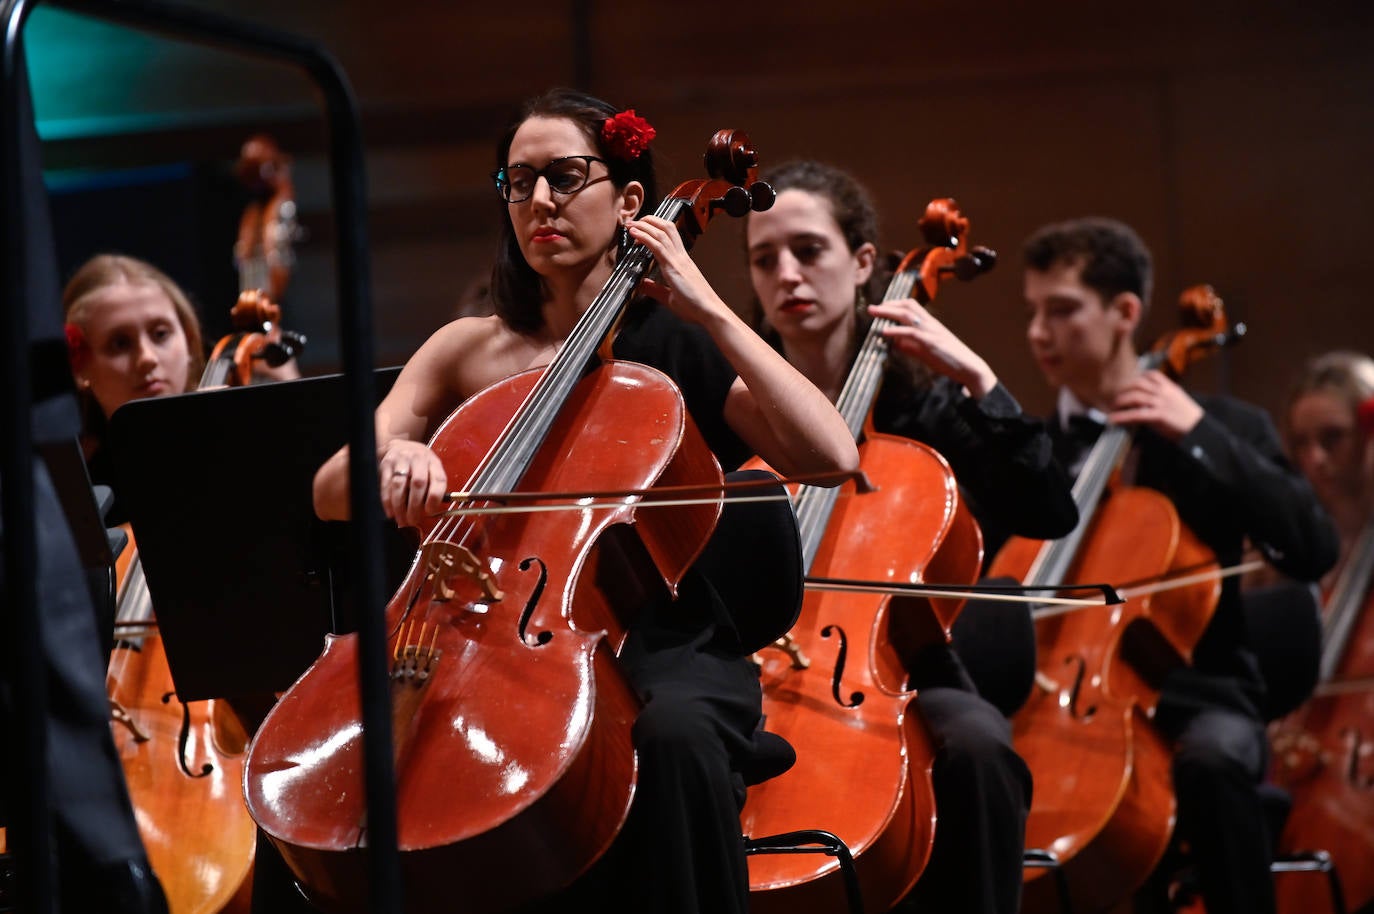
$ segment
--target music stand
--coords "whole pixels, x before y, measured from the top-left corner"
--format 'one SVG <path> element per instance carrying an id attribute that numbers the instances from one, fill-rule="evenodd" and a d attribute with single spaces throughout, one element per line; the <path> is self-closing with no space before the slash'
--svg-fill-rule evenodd
<path id="1" fill-rule="evenodd" d="M 111 416 L 109 443 L 113 459 L 115 490 L 130 519 L 176 689 L 182 700 L 258 695 L 285 690 L 322 651 L 324 634 L 356 628 L 347 589 L 346 547 L 336 525 L 315 518 L 311 497 L 312 475 L 346 441 L 348 404 L 343 374 L 322 377 L 131 401 Z M 392 555 L 414 550 L 391 524 L 387 552 Z M 376 371 L 377 396 L 387 393 L 400 369 Z"/>

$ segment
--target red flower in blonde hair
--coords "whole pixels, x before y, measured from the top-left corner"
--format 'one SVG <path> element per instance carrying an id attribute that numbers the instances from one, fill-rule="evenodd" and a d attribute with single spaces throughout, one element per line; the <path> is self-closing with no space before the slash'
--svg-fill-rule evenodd
<path id="1" fill-rule="evenodd" d="M 1370 397 L 1363 401 L 1357 410 L 1359 425 L 1366 435 L 1374 435 L 1374 397 Z"/>
<path id="2" fill-rule="evenodd" d="M 602 126 L 601 138 L 609 153 L 616 158 L 627 162 L 636 160 L 647 148 L 656 135 L 656 131 L 647 120 L 636 115 L 634 109 L 628 109 L 605 119 Z"/>
<path id="3" fill-rule="evenodd" d="M 67 343 L 69 359 L 73 372 L 79 372 L 84 366 L 90 355 L 90 350 L 84 332 L 80 326 L 69 322 L 64 325 L 64 329 Z"/>

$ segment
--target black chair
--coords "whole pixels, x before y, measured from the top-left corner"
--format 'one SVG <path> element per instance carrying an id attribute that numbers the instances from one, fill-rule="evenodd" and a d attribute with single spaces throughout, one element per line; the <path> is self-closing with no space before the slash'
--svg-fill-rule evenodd
<path id="1" fill-rule="evenodd" d="M 1325 877 L 1331 914 L 1346 914 L 1347 908 L 1337 869 L 1329 853 L 1324 850 L 1311 850 L 1285 854 L 1276 854 L 1270 868 L 1274 876 L 1299 873 L 1310 873 Z M 1260 786 L 1259 792 L 1270 832 L 1276 842 L 1281 834 L 1292 807 L 1291 799 L 1287 792 L 1275 784 L 1267 783 Z M 1175 876 L 1170 889 L 1170 901 L 1179 907 L 1189 902 L 1198 895 L 1196 869 L 1187 862 L 1186 850 L 1176 851 L 1182 863 Z"/>
<path id="2" fill-rule="evenodd" d="M 1027 849 L 1023 853 L 1023 867 L 1029 869 L 1047 869 L 1055 883 L 1059 901 L 1059 907 L 1061 914 L 1072 914 L 1072 906 L 1067 878 L 1062 869 L 1057 855 L 1047 849 Z"/>
<path id="3" fill-rule="evenodd" d="M 1298 709 L 1310 696 L 1317 682 L 1322 640 L 1321 614 L 1314 586 L 1289 579 L 1276 584 L 1243 591 L 1242 602 L 1249 642 L 1266 688 L 1266 705 L 1261 710 L 1268 723 Z M 1346 904 L 1335 864 L 1328 851 L 1318 849 L 1288 854 L 1275 853 L 1270 874 L 1314 873 L 1325 876 L 1332 914 L 1346 914 Z M 1259 792 L 1270 834 L 1277 844 L 1293 805 L 1290 795 L 1277 784 L 1260 784 Z M 1179 861 L 1170 889 L 1170 900 L 1179 905 L 1197 896 L 1197 873 L 1187 858 L 1186 849 L 1176 847 L 1171 851 Z"/>

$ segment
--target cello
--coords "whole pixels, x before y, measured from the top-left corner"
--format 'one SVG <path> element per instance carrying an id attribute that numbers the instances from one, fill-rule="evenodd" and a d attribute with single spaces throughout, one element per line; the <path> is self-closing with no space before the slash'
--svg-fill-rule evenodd
<path id="1" fill-rule="evenodd" d="M 184 703 L 177 697 L 133 533 L 125 523 L 130 542 L 116 561 L 116 641 L 107 672 L 113 739 L 123 767 L 138 827 L 151 863 L 162 884 L 172 914 L 248 914 L 257 832 L 240 796 L 243 765 L 248 735 L 231 707 L 223 701 Z M 280 309 L 259 292 L 243 293 L 231 313 L 237 330 L 217 343 L 202 375 L 200 388 L 250 381 L 254 365 L 275 344 L 269 335 L 280 319 Z"/>
<path id="2" fill-rule="evenodd" d="M 1070 886 L 1076 908 L 1103 910 L 1126 896 L 1145 881 L 1167 849 L 1174 827 L 1174 802 L 1168 746 L 1149 722 L 1166 669 L 1186 662 L 1214 613 L 1221 588 L 1214 554 L 1179 520 L 1175 507 L 1161 492 L 1120 483 L 1119 469 L 1134 439 L 1127 428 L 1109 426 L 1094 445 L 1072 489 L 1081 522 L 1068 537 L 1048 543 L 1021 538 L 1011 538 L 991 564 L 989 575 L 1008 576 L 1032 585 L 1057 585 L 1069 580 L 1101 580 L 1123 585 L 1186 571 L 1187 585 L 1134 596 L 1123 605 L 1063 613 L 1038 607 L 1034 612 L 1037 636 L 1037 671 L 1031 696 L 1013 719 L 1013 744 L 1033 773 L 1035 789 L 1026 829 L 1026 846 L 1053 851 Z M 1243 334 L 1243 325 L 1229 331 L 1222 301 L 1208 285 L 1186 289 L 1179 301 L 1182 328 L 1164 336 L 1140 361 L 1142 371 L 1158 368 L 1178 379 L 1194 361 Z M 1027 870 L 1026 910 L 1053 909 L 1057 901 L 1041 869 Z"/>
<path id="3" fill-rule="evenodd" d="M 960 603 L 950 600 L 814 591 L 806 594 L 798 621 L 778 647 L 759 653 L 766 726 L 796 747 L 797 763 L 784 773 L 751 787 L 740 818 L 745 834 L 775 834 L 808 828 L 819 821 L 844 840 L 853 857 L 864 899 L 875 910 L 886 910 L 910 892 L 930 857 L 936 823 L 931 771 L 934 755 L 932 737 L 910 703 L 917 694 L 906 687 L 906 660 L 931 641 L 946 641 Z M 838 490 L 801 485 L 792 496 L 802 540 L 803 563 L 809 576 L 845 575 L 883 583 L 974 582 L 982 561 L 982 536 L 943 457 L 925 444 L 873 430 L 872 411 L 888 356 L 887 319 L 874 318 L 836 404 L 859 444 L 861 472 L 877 489 L 855 500 L 853 482 Z M 915 299 L 929 305 L 945 277 L 972 279 L 995 262 L 991 251 L 968 248 L 969 224 L 950 199 L 932 200 L 918 224 L 926 245 L 908 253 L 897 267 L 882 300 Z M 785 854 L 750 857 L 752 911 L 832 911 L 843 904 L 839 863 L 831 858 Z M 843 794 L 827 789 L 843 783 Z"/>
<path id="4" fill-rule="evenodd" d="M 417 559 L 386 609 L 396 776 L 397 835 L 410 910 L 452 910 L 458 891 L 465 911 L 504 909 L 543 897 L 570 883 L 606 850 L 627 816 L 637 771 L 630 730 L 639 702 L 614 657 L 635 608 L 647 593 L 673 593 L 711 534 L 721 509 L 721 470 L 686 411 L 681 394 L 661 373 L 640 364 L 599 359 L 628 299 L 654 262 L 646 246 L 631 244 L 550 363 L 498 381 L 464 401 L 435 432 L 429 444 L 451 479 L 464 480 L 458 511 L 427 519 Z M 244 788 L 251 814 L 278 848 L 312 902 L 328 911 L 358 910 L 368 895 L 361 858 L 369 839 L 362 795 L 360 702 L 356 674 L 357 636 L 329 637 L 322 655 L 268 713 L 250 748 Z M 687 237 L 695 236 L 719 210 L 736 215 L 772 205 L 772 190 L 756 181 L 757 155 L 742 133 L 719 131 L 707 151 L 708 179 L 681 184 L 657 210 Z M 510 492 L 629 491 L 697 482 L 715 490 L 715 497 L 669 510 L 637 511 L 640 494 L 560 511 L 497 511 Z"/>
<path id="5" fill-rule="evenodd" d="M 1293 805 L 1278 844 L 1281 853 L 1325 849 L 1336 863 L 1349 909 L 1361 910 L 1374 899 L 1374 873 L 1367 863 L 1374 858 L 1374 587 L 1374 525 L 1373 521 L 1364 527 L 1326 599 L 1318 682 L 1313 698 L 1274 726 L 1270 737 L 1274 753 L 1273 780 L 1291 794 Z M 1278 910 L 1284 914 L 1311 911 L 1313 893 L 1296 880 L 1276 880 Z"/>

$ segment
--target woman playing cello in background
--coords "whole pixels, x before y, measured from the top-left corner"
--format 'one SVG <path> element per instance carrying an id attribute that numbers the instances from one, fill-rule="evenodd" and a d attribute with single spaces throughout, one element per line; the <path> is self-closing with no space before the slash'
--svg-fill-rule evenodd
<path id="1" fill-rule="evenodd" d="M 550 362 L 580 316 L 607 284 L 625 237 L 653 252 L 661 279 L 641 288 L 666 308 L 642 298 L 631 303 L 613 347 L 617 358 L 648 363 L 666 372 L 682 389 L 688 409 L 723 466 L 730 468 L 757 451 L 783 472 L 850 470 L 858 463 L 853 441 L 833 407 L 719 299 L 688 256 L 675 225 L 653 215 L 635 219 L 656 196 L 650 127 L 641 118 L 582 93 L 561 89 L 530 101 L 498 145 L 496 183 L 506 210 L 492 286 L 496 315 L 460 319 L 438 330 L 410 360 L 377 413 L 379 479 L 384 510 L 401 525 L 418 525 L 445 508 L 445 496 L 455 484 L 425 441 L 453 409 L 498 380 Z M 703 578 L 688 572 L 676 601 L 662 600 L 644 608 L 620 652 L 620 664 L 644 703 L 632 730 L 640 769 L 628 820 L 589 883 L 601 882 L 596 910 L 744 912 L 748 883 L 738 816 L 744 792 L 740 770 L 749 760 L 760 712 L 759 683 L 746 657 L 739 655 L 715 592 Z M 321 518 L 347 518 L 347 451 L 330 458 L 316 476 L 315 503 Z M 453 783 L 453 802 L 462 803 L 464 784 Z"/>
<path id="2" fill-rule="evenodd" d="M 1328 850 L 1337 866 L 1349 910 L 1363 912 L 1374 909 L 1374 878 L 1367 863 L 1374 854 L 1374 769 L 1369 750 L 1374 734 L 1374 532 L 1374 359 L 1358 352 L 1333 351 L 1306 363 L 1288 403 L 1286 426 L 1289 453 L 1333 519 L 1340 537 L 1340 560 L 1322 580 L 1323 642 L 1316 694 L 1305 705 L 1273 727 L 1274 779 L 1288 790 L 1294 803 L 1279 844 L 1281 851 Z M 1290 877 L 1278 884 L 1279 909 L 1286 914 L 1312 909 L 1313 890 Z"/>
<path id="3" fill-rule="evenodd" d="M 746 237 L 753 286 L 775 346 L 832 400 L 840 395 L 871 320 L 885 317 L 897 325 L 886 332 L 893 349 L 872 415 L 875 430 L 927 443 L 948 459 L 981 524 L 1051 539 L 1072 530 L 1077 517 L 1065 474 L 1054 461 L 1043 422 L 1025 415 L 988 365 L 913 298 L 868 305 L 878 280 L 877 215 L 864 189 L 848 174 L 819 162 L 799 161 L 777 166 L 765 175 L 779 195 L 772 209 L 749 216 Z M 1012 748 L 1006 717 L 1026 694 L 1000 696 L 1001 710 L 979 694 L 954 650 L 941 642 L 908 663 L 917 706 L 935 738 L 934 787 L 938 820 L 931 860 L 909 899 L 920 911 L 1016 912 L 1020 895 L 1025 817 L 1030 798 L 1030 773 Z M 1013 631 L 1029 626 L 1025 612 L 998 606 Z M 1027 668 L 1033 667 L 1033 643 L 1025 639 Z"/>
<path id="4" fill-rule="evenodd" d="M 155 628 L 120 631 L 111 657 L 108 678 L 115 737 L 144 842 L 167 895 L 172 914 L 247 909 L 248 877 L 254 862 L 254 830 L 243 804 L 239 784 L 246 733 L 225 702 L 213 702 L 184 707 L 178 701 Z M 110 415 L 130 400 L 175 395 L 197 388 L 206 360 L 200 322 L 185 292 L 161 270 L 137 258 L 109 254 L 93 257 L 77 270 L 63 291 L 72 369 L 83 401 L 86 458 L 93 483 L 111 484 L 112 463 L 103 438 Z M 118 624 L 149 621 L 146 591 L 133 544 L 119 558 Z M 300 376 L 294 360 L 275 368 L 255 367 L 255 374 L 278 380 Z M 126 523 L 117 499 L 107 523 Z"/>

